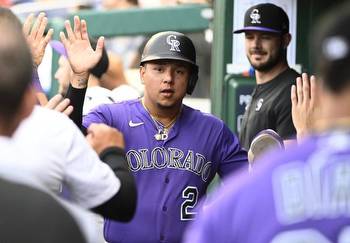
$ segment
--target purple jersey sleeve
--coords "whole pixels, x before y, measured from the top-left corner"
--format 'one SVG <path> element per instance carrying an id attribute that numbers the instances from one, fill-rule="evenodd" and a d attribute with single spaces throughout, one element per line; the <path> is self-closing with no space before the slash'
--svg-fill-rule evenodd
<path id="1" fill-rule="evenodd" d="M 247 177 L 241 174 L 229 177 L 225 184 L 227 185 L 214 193 L 213 198 L 209 205 L 204 205 L 202 210 L 196 221 L 188 228 L 184 242 L 201 243 L 211 242 L 254 243 L 270 243 L 320 242 L 325 243 L 334 242 L 343 243 L 350 238 L 349 194 L 350 182 L 350 134 L 332 134 L 311 138 L 299 147 L 294 147 L 282 153 L 271 152 L 258 161 L 251 175 Z"/>
<path id="2" fill-rule="evenodd" d="M 222 134 L 217 142 L 217 148 L 219 153 L 222 157 L 220 166 L 218 169 L 218 174 L 223 178 L 242 167 L 246 167 L 246 172 L 248 172 L 247 153 L 240 145 L 238 138 L 231 132 L 227 126 L 223 124 Z"/>

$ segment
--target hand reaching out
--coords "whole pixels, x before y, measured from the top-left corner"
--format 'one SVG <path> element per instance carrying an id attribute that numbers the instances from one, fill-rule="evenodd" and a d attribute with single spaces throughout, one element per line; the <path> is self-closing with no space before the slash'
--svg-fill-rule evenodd
<path id="1" fill-rule="evenodd" d="M 72 28 L 68 20 L 65 21 L 65 28 L 67 33 L 67 37 L 62 31 L 60 35 L 61 40 L 65 47 L 68 56 L 68 60 L 72 69 L 73 73 L 73 82 L 77 80 L 76 85 L 79 87 L 86 87 L 89 74 L 89 70 L 93 68 L 98 62 L 101 59 L 104 42 L 104 38 L 102 37 L 99 38 L 96 46 L 96 50 L 93 50 L 90 43 L 87 30 L 87 25 L 85 20 L 80 20 L 78 16 L 74 16 L 74 31 Z M 74 83 L 71 84 L 75 87 Z"/>
<path id="2" fill-rule="evenodd" d="M 62 95 L 60 94 L 58 94 L 56 95 L 50 99 L 44 107 L 53 110 L 55 110 L 64 114 L 68 116 L 72 113 L 73 109 L 73 106 L 70 105 L 70 100 L 66 98 L 64 99 Z"/>
<path id="3" fill-rule="evenodd" d="M 87 140 L 94 150 L 99 154 L 105 149 L 111 147 L 118 147 L 124 149 L 125 145 L 124 141 L 123 134 L 116 129 L 104 124 L 92 124 L 88 127 L 87 132 L 88 132 L 87 137 L 86 135 Z"/>
<path id="4" fill-rule="evenodd" d="M 35 67 L 38 67 L 42 61 L 45 51 L 47 45 L 51 39 L 53 34 L 53 29 L 49 30 L 45 36 L 45 30 L 49 21 L 43 12 L 37 16 L 33 26 L 34 14 L 30 14 L 26 19 L 23 25 L 22 29 L 32 53 L 33 63 Z"/>

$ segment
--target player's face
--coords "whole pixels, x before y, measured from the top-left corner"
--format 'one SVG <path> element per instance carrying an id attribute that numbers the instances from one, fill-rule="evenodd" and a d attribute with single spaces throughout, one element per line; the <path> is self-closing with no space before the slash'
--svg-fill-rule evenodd
<path id="1" fill-rule="evenodd" d="M 261 71 L 268 71 L 281 61 L 283 60 L 284 52 L 283 44 L 281 35 L 273 33 L 257 31 L 245 31 L 245 42 L 246 54 L 248 59 L 250 63 L 256 70 Z"/>
<path id="2" fill-rule="evenodd" d="M 62 94 L 65 94 L 67 91 L 69 84 L 71 76 L 71 70 L 70 65 L 67 59 L 63 56 L 62 55 L 59 59 L 58 64 L 59 65 L 57 70 L 54 76 L 57 80 L 59 84 L 58 92 Z"/>
<path id="3" fill-rule="evenodd" d="M 183 99 L 186 94 L 187 85 L 190 74 L 190 65 L 186 63 L 181 61 L 167 60 L 160 60 L 158 61 L 147 62 L 140 70 L 140 74 L 145 86 L 145 91 L 144 96 L 145 102 L 150 103 L 155 107 L 162 108 L 162 109 L 167 108 L 179 107 L 181 104 Z"/>

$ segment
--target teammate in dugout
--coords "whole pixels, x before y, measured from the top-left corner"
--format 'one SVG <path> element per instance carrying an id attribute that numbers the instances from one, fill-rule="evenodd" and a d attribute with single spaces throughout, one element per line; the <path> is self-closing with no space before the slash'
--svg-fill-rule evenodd
<path id="1" fill-rule="evenodd" d="M 140 76 L 145 88 L 144 95 L 141 99 L 106 105 L 101 105 L 83 118 L 83 126 L 87 127 L 92 123 L 105 123 L 121 131 L 125 139 L 125 148 L 129 169 L 134 173 L 138 190 L 138 203 L 135 216 L 131 222 L 124 224 L 109 220 L 105 222 L 105 237 L 108 242 L 181 242 L 186 225 L 196 217 L 197 212 L 195 208 L 199 199 L 203 198 L 209 184 L 217 173 L 223 177 L 247 165 L 247 152 L 241 148 L 237 138 L 222 121 L 210 114 L 206 114 L 182 104 L 183 99 L 186 93 L 191 94 L 197 81 L 198 67 L 196 63 L 195 47 L 190 39 L 181 33 L 170 31 L 156 33 L 147 43 L 144 49 L 140 66 Z M 89 68 L 95 64 L 98 51 L 103 45 L 103 37 L 98 40 L 96 53 L 91 48 L 88 39 L 85 21 L 74 17 L 74 31 L 66 21 L 67 37 L 61 32 L 61 40 L 65 46 L 70 64 L 74 73 L 69 92 L 71 101 L 82 100 L 86 83 Z"/>
<path id="2" fill-rule="evenodd" d="M 291 114 L 290 90 L 299 74 L 288 66 L 287 57 L 287 48 L 291 40 L 291 35 L 289 32 L 289 20 L 287 15 L 283 9 L 271 3 L 263 3 L 251 7 L 246 11 L 244 21 L 244 28 L 233 31 L 236 33 L 245 33 L 245 45 L 247 58 L 254 69 L 257 84 L 252 93 L 252 98 L 250 104 L 246 107 L 246 111 L 243 118 L 239 138 L 243 147 L 248 150 L 253 138 L 261 131 L 267 129 L 272 129 L 278 133 L 284 140 L 290 139 L 294 139 L 296 131 L 293 125 Z"/>
<path id="3" fill-rule="evenodd" d="M 311 47 L 318 77 L 317 81 L 310 79 L 310 85 L 307 76 L 303 75 L 303 82 L 297 82 L 297 88 L 292 90 L 293 105 L 304 104 L 304 113 L 314 109 L 318 105 L 311 100 L 315 97 L 322 97 L 322 105 L 318 118 L 314 124 L 314 134 L 305 139 L 298 147 L 291 147 L 282 153 L 273 152 L 265 157 L 255 168 L 253 177 L 239 177 L 239 183 L 233 184 L 239 175 L 235 175 L 226 183 L 230 186 L 212 196 L 220 199 L 207 207 L 187 233 L 185 242 L 196 243 L 214 242 L 247 243 L 293 243 L 297 242 L 320 243 L 342 243 L 349 242 L 350 236 L 350 209 L 349 205 L 350 171 L 350 110 L 349 106 L 350 94 L 350 29 L 344 27 L 350 25 L 350 4 L 348 2 L 336 8 L 319 22 L 318 28 L 312 35 Z"/>

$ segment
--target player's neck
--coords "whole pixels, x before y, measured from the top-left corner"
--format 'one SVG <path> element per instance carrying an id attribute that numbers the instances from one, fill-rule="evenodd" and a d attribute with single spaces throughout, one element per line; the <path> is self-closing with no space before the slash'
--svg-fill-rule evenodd
<path id="1" fill-rule="evenodd" d="M 12 122 L 5 121 L 2 119 L 1 118 L 0 125 L 0 136 L 8 137 L 12 137 L 12 136 L 16 130 L 16 129 L 18 126 L 19 122 L 17 121 L 10 121 Z"/>
<path id="2" fill-rule="evenodd" d="M 141 102 L 144 107 L 151 117 L 166 126 L 169 124 L 173 123 L 177 118 L 181 111 L 181 109 L 182 105 L 171 107 L 173 108 L 161 108 L 156 105 L 154 105 L 150 102 L 147 102 L 144 97 L 141 100 Z"/>
<path id="3" fill-rule="evenodd" d="M 350 94 L 349 96 L 350 88 L 346 91 L 341 94 L 331 94 L 327 92 L 322 94 L 322 104 L 320 118 L 316 123 L 317 130 L 326 130 L 330 128 L 340 127 L 341 128 L 350 128 L 350 109 L 348 104 L 350 103 Z"/>
<path id="4" fill-rule="evenodd" d="M 280 62 L 270 69 L 266 71 L 259 71 L 257 70 L 255 71 L 256 81 L 257 84 L 263 84 L 268 82 L 272 80 L 288 68 L 288 64 L 285 62 Z"/>

